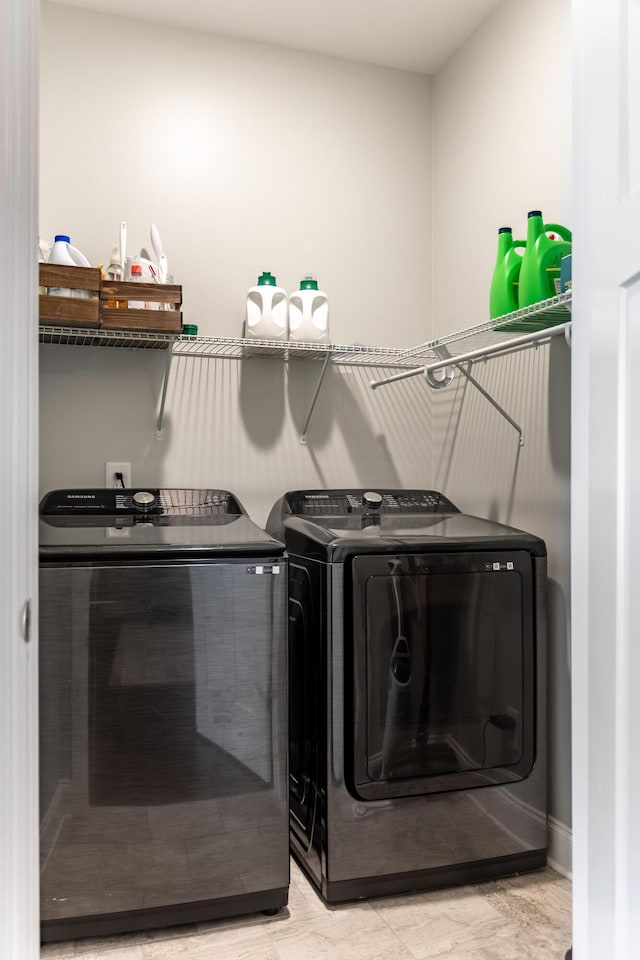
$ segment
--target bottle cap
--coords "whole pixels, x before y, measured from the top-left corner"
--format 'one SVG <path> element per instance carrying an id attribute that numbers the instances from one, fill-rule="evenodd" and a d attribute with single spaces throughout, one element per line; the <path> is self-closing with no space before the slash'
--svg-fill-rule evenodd
<path id="1" fill-rule="evenodd" d="M 300 282 L 300 290 L 309 289 L 316 290 L 318 289 L 318 285 L 317 281 L 313 275 L 307 274 Z"/>
<path id="2" fill-rule="evenodd" d="M 182 334 L 186 336 L 198 336 L 198 326 L 195 324 L 183 324 L 182 329 Z"/>
<path id="3" fill-rule="evenodd" d="M 70 243 L 70 236 L 68 235 L 55 235 L 54 239 L 54 243 L 60 241 Z"/>
<path id="4" fill-rule="evenodd" d="M 120 265 L 120 261 L 119 246 L 117 245 L 113 245 L 110 261 L 110 265 Z"/>
<path id="5" fill-rule="evenodd" d="M 528 218 L 534 217 L 541 217 L 542 215 L 541 211 L 539 210 L 533 210 L 529 212 L 528 213 Z"/>
<path id="6" fill-rule="evenodd" d="M 131 266 L 131 276 L 142 276 L 142 268 L 141 264 L 133 263 Z"/>
<path id="7" fill-rule="evenodd" d="M 264 285 L 268 285 L 277 286 L 276 278 L 269 272 L 263 272 L 258 279 L 257 284 L 259 286 Z"/>
<path id="8" fill-rule="evenodd" d="M 500 227 L 498 230 L 498 234 L 507 233 L 512 233 L 512 228 L 510 227 Z"/>

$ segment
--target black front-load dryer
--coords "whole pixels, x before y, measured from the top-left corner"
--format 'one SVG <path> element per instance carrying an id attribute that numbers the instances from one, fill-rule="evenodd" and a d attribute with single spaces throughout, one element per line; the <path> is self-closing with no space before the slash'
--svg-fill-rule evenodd
<path id="1" fill-rule="evenodd" d="M 287 902 L 289 875 L 287 772 L 286 559 L 283 545 L 252 523 L 236 497 L 227 491 L 182 489 L 110 490 L 53 490 L 42 501 L 40 524 L 40 820 L 42 939 L 55 940 L 196 922 L 256 911 L 275 911 Z"/>
<path id="2" fill-rule="evenodd" d="M 463 514 L 439 492 L 420 490 L 349 490 L 298 491 L 287 493 L 273 506 L 266 529 L 286 544 L 289 560 L 289 617 L 290 841 L 297 860 L 328 903 L 494 877 L 544 866 L 547 848 L 545 715 L 546 599 L 546 548 L 539 538 L 503 525 Z"/>

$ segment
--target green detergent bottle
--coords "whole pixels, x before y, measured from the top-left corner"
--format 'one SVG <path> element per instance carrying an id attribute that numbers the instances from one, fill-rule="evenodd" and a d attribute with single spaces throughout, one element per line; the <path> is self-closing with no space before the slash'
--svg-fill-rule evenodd
<path id="1" fill-rule="evenodd" d="M 498 231 L 498 243 L 497 256 L 490 289 L 490 318 L 495 319 L 518 309 L 519 301 L 518 293 L 520 269 L 525 245 L 525 241 L 513 240 L 512 229 L 508 227 L 500 227 Z"/>
<path id="2" fill-rule="evenodd" d="M 571 253 L 571 231 L 558 224 L 544 224 L 541 211 L 536 210 L 528 212 L 528 222 L 526 247 L 521 266 L 519 282 L 519 308 L 532 305 L 555 295 L 557 291 L 555 281 L 560 275 L 560 260 Z"/>

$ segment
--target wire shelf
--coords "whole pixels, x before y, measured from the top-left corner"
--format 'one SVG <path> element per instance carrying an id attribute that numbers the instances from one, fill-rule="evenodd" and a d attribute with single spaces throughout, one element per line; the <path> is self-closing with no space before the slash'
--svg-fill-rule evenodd
<path id="1" fill-rule="evenodd" d="M 510 342 L 520 338 L 527 332 L 534 333 L 551 327 L 569 322 L 571 318 L 571 290 L 538 303 L 490 321 L 458 331 L 434 340 L 425 342 L 402 353 L 397 365 L 417 366 L 422 363 L 442 359 L 443 354 L 453 358 L 482 348 L 504 343 L 505 352 L 508 352 Z"/>
<path id="2" fill-rule="evenodd" d="M 40 329 L 40 342 L 52 344 L 149 349 L 166 349 L 172 345 L 174 357 L 202 357 L 240 359 L 252 357 L 268 357 L 290 360 L 325 359 L 328 355 L 334 364 L 394 366 L 405 351 L 399 348 L 372 347 L 360 344 L 345 345 L 284 342 L 267 340 L 215 337 L 197 337 L 168 334 L 66 327 L 42 325 Z"/>
<path id="3" fill-rule="evenodd" d="M 570 321 L 571 292 L 568 292 L 494 320 L 406 349 L 379 347 L 357 344 L 345 345 L 218 337 L 195 337 L 161 333 L 52 326 L 40 326 L 40 342 L 69 345 L 165 350 L 172 345 L 173 356 L 241 359 L 249 357 L 272 357 L 287 361 L 330 358 L 330 362 L 337 365 L 410 367 L 442 358 L 444 347 L 452 357 L 500 342 L 506 343 L 522 335 L 523 330 L 532 331 Z"/>
<path id="4" fill-rule="evenodd" d="M 264 357 L 276 357 L 287 361 L 294 360 L 325 359 L 328 355 L 333 364 L 344 364 L 394 366 L 404 353 L 403 349 L 374 347 L 359 344 L 345 345 L 308 343 L 237 338 L 205 337 L 181 337 L 174 348 L 174 356 L 228 357 L 233 358 Z"/>
<path id="5" fill-rule="evenodd" d="M 40 343 L 80 346 L 91 346 L 161 350 L 165 350 L 180 338 L 178 334 L 168 334 L 114 330 L 91 328 L 79 328 L 41 325 L 39 329 Z"/>

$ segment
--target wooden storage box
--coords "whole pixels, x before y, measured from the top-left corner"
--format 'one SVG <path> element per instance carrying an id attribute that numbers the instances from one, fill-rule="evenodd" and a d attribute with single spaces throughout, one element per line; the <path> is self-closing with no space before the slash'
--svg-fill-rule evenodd
<path id="1" fill-rule="evenodd" d="M 77 291 L 87 292 L 90 296 L 59 296 L 41 292 L 39 296 L 39 324 L 48 325 L 98 328 L 100 320 L 100 295 L 101 273 L 99 268 L 39 263 L 39 284 L 41 289 L 55 287 Z"/>
<path id="2" fill-rule="evenodd" d="M 171 333 L 180 333 L 182 326 L 182 314 L 180 309 L 182 301 L 182 286 L 172 285 L 118 281 L 107 281 L 102 283 L 100 294 L 100 326 L 105 329 Z M 129 307 L 129 301 L 143 301 L 149 304 L 158 305 L 158 309 L 150 308 L 141 309 Z"/>

